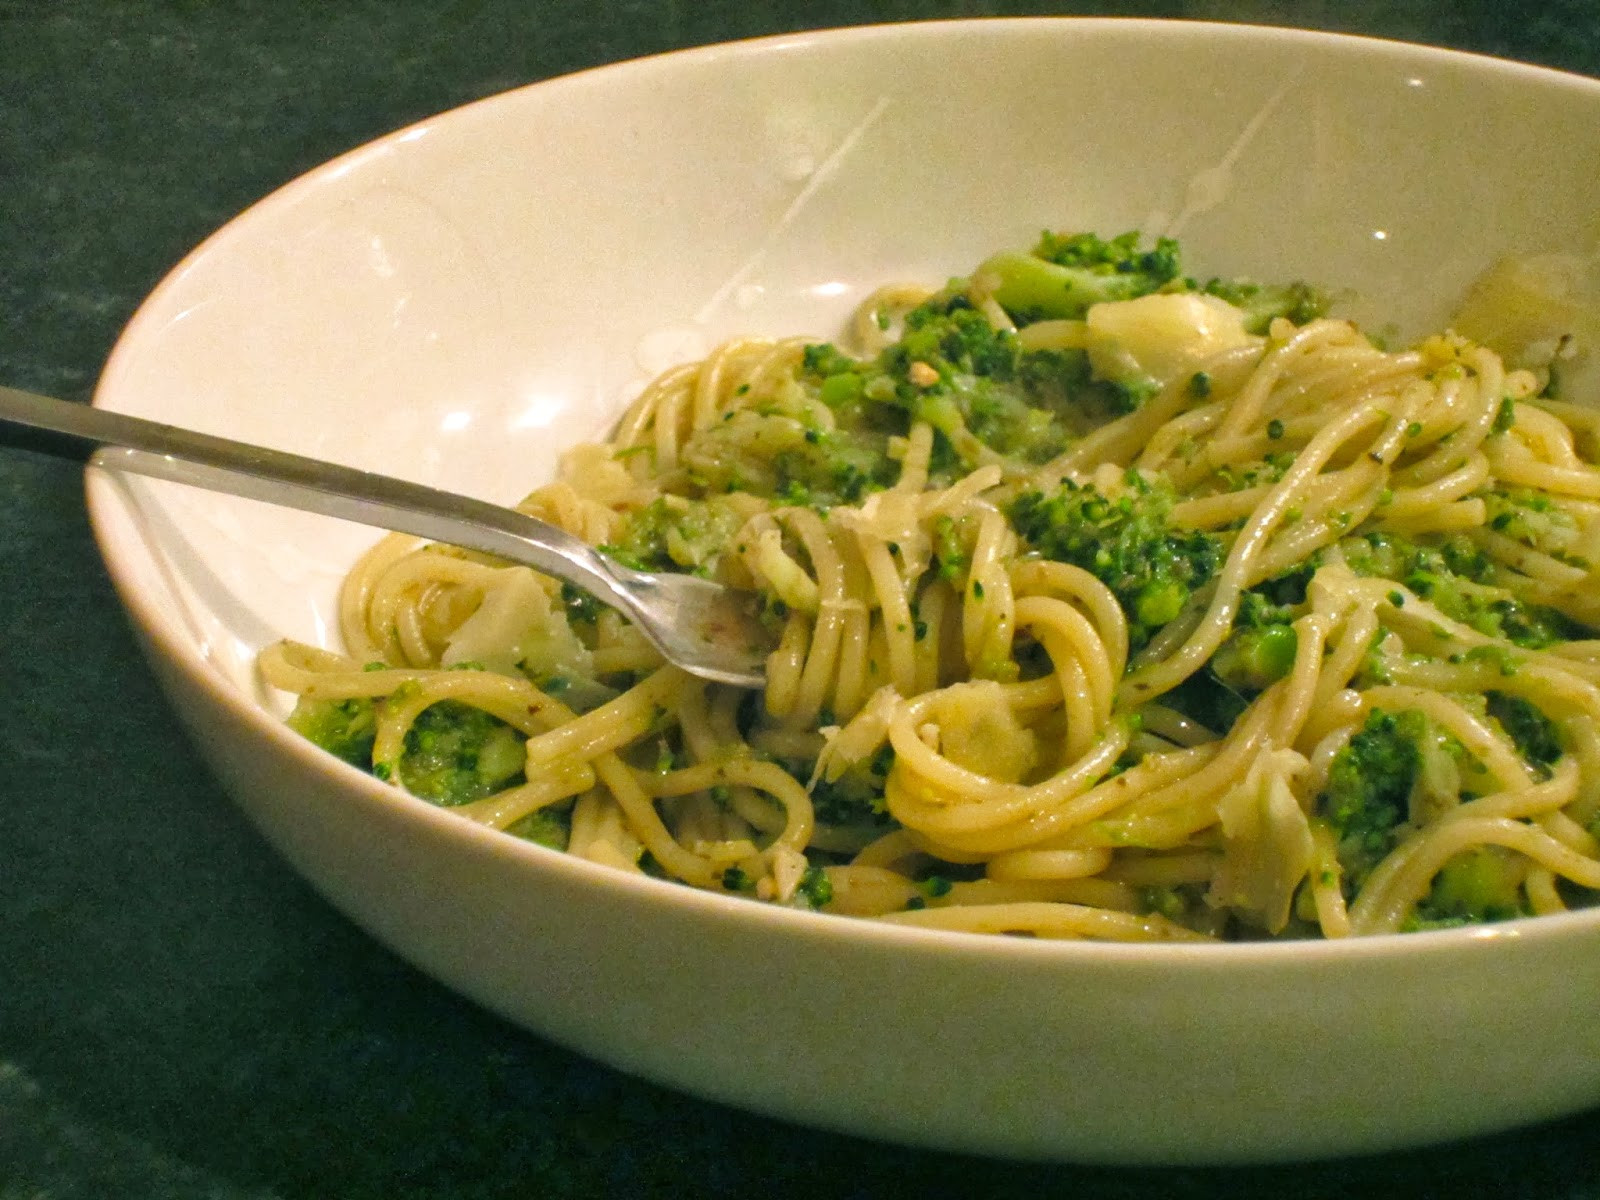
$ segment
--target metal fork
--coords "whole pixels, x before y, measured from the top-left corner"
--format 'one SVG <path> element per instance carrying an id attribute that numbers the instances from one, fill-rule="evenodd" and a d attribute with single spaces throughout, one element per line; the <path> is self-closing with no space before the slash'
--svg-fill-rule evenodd
<path id="1" fill-rule="evenodd" d="M 576 585 L 629 618 L 669 660 L 698 677 L 751 689 L 764 686 L 765 659 L 773 647 L 773 636 L 759 620 L 760 597 L 688 575 L 640 572 L 614 562 L 563 530 L 525 514 L 484 501 L 361 470 L 0 386 L 0 439 L 4 444 L 231 494 L 406 533 L 490 554 L 540 571 Z"/>

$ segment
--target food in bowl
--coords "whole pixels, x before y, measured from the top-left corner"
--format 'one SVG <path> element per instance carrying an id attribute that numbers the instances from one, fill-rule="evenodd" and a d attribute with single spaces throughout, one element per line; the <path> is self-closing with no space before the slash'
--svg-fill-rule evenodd
<path id="1" fill-rule="evenodd" d="M 266 680 L 299 696 L 290 725 L 349 762 L 474 820 L 607 865 L 764 900 L 925 927 L 1071 938 L 1182 940 L 1335 937 L 1454 926 L 1564 910 L 1600 891 L 1600 612 L 1591 565 L 1600 561 L 1600 408 L 1585 407 L 1575 331 L 1588 316 L 1548 283 L 1559 262 L 1507 264 L 1483 278 L 1453 329 L 1391 351 L 1330 310 L 1315 286 L 1186 277 L 1176 240 L 1047 233 L 1028 251 L 1000 251 L 940 289 L 889 285 L 858 310 L 849 348 L 804 338 L 736 340 L 651 382 L 606 442 L 579 446 L 522 507 L 643 570 L 692 571 L 762 594 L 778 641 L 763 694 L 705 682 L 670 666 L 624 619 L 570 586 L 485 556 L 394 534 L 367 554 L 343 585 L 344 654 L 281 641 L 261 656 Z"/>

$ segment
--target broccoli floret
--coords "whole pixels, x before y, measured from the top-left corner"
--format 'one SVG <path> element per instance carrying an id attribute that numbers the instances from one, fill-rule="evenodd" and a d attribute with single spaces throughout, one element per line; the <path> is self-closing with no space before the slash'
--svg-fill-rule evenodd
<path id="1" fill-rule="evenodd" d="M 1169 519 L 1174 496 L 1170 487 L 1129 472 L 1124 493 L 1112 499 L 1095 487 L 1065 481 L 1053 495 L 1031 490 L 1018 497 L 1009 510 L 1012 523 L 1029 547 L 1049 559 L 1074 564 L 1094 574 L 1115 593 L 1129 620 L 1131 645 L 1143 646 L 1156 630 L 1179 615 L 1193 591 L 1211 578 L 1222 560 L 1220 545 L 1214 535 L 1175 528 Z"/>
<path id="2" fill-rule="evenodd" d="M 687 571 L 708 576 L 744 521 L 737 511 L 719 498 L 689 501 L 678 497 L 661 497 L 627 517 L 616 541 L 600 549 L 626 566 L 645 571 Z"/>
<path id="3" fill-rule="evenodd" d="M 408 732 L 398 769 L 399 778 L 410 792 L 446 806 L 465 804 L 522 781 L 525 763 L 523 734 L 481 709 L 452 701 L 442 701 L 421 712 Z M 387 764 L 391 776 L 395 765 Z"/>
<path id="4" fill-rule="evenodd" d="M 1429 730 L 1425 716 L 1410 709 L 1394 715 L 1374 708 L 1364 726 L 1332 760 L 1326 788 L 1318 800 L 1318 810 L 1338 834 L 1338 854 L 1347 881 L 1356 888 L 1394 846 L 1397 828 L 1408 818 L 1410 796 L 1421 767 L 1420 747 Z"/>
<path id="5" fill-rule="evenodd" d="M 1521 888 L 1523 873 L 1518 857 L 1500 846 L 1475 846 L 1451 858 L 1436 875 L 1428 896 L 1418 903 L 1415 914 L 1405 924 L 1406 931 L 1443 928 L 1512 919 L 1528 914 Z"/>
<path id="6" fill-rule="evenodd" d="M 1559 642 L 1591 636 L 1585 628 L 1555 609 L 1525 602 L 1503 588 L 1495 586 L 1495 566 L 1467 537 L 1449 536 L 1424 544 L 1393 533 L 1374 531 L 1342 541 L 1338 546 L 1347 563 L 1357 574 L 1393 579 L 1432 603 L 1447 616 L 1491 637 L 1503 638 L 1522 648 L 1539 649 Z"/>
<path id="7" fill-rule="evenodd" d="M 813 865 L 806 868 L 796 889 L 794 899 L 795 905 L 819 910 L 825 908 L 833 898 L 833 886 L 823 867 Z"/>
<path id="8" fill-rule="evenodd" d="M 816 819 L 824 824 L 888 826 L 894 823 L 888 814 L 883 792 L 894 757 L 892 746 L 885 744 L 870 760 L 853 764 L 833 780 L 818 780 L 811 792 Z"/>
<path id="9" fill-rule="evenodd" d="M 1291 670 L 1298 648 L 1298 636 L 1292 624 L 1295 615 L 1292 607 L 1305 601 L 1305 583 L 1299 572 L 1274 579 L 1242 594 L 1233 632 L 1207 664 L 1166 694 L 1163 703 L 1212 730 L 1225 734 L 1259 693 Z"/>
<path id="10" fill-rule="evenodd" d="M 1063 234 L 1044 233 L 1032 253 L 1003 252 L 993 256 L 978 268 L 977 277 L 995 280 L 993 297 L 1018 321 L 1081 318 L 1094 304 L 1132 299 L 1164 289 L 1178 281 L 1180 271 L 1178 243 L 1162 237 L 1150 251 L 1139 251 L 1140 232 L 1132 231 L 1106 241 L 1091 233 Z"/>
<path id="11" fill-rule="evenodd" d="M 826 509 L 835 505 L 858 503 L 868 492 L 887 488 L 898 476 L 900 466 L 886 455 L 886 438 L 865 433 L 809 431 L 802 446 L 778 453 L 772 460 L 778 483 L 777 496 L 786 503 Z"/>
<path id="12" fill-rule="evenodd" d="M 1007 330 L 996 329 L 985 315 L 972 308 L 963 295 L 952 298 L 937 298 L 910 311 L 905 318 L 905 329 L 900 341 L 885 351 L 884 366 L 898 375 L 918 361 L 941 368 L 942 372 L 960 372 L 1005 380 L 1012 377 L 1018 353 L 1015 336 Z"/>
<path id="13" fill-rule="evenodd" d="M 1559 729 L 1537 706 L 1521 697 L 1492 689 L 1486 693 L 1488 714 L 1495 719 L 1510 737 L 1525 760 L 1536 767 L 1546 768 L 1560 759 L 1564 751 Z"/>
<path id="14" fill-rule="evenodd" d="M 506 827 L 506 832 L 558 851 L 566 851 L 570 835 L 570 807 L 545 807 L 537 810 Z"/>
<path id="15" fill-rule="evenodd" d="M 376 732 L 375 704 L 370 699 L 321 700 L 301 697 L 287 720 L 288 725 L 298 733 L 347 762 L 368 770 L 371 766 L 371 754 Z"/>
<path id="16" fill-rule="evenodd" d="M 565 582 L 561 584 L 561 598 L 569 624 L 578 624 L 593 626 L 597 621 L 604 607 L 596 598 L 586 591 L 570 583 Z"/>
<path id="17" fill-rule="evenodd" d="M 1329 297 L 1321 289 L 1303 282 L 1280 284 L 1260 284 L 1245 280 L 1211 279 L 1202 290 L 1226 301 L 1245 312 L 1244 326 L 1252 334 L 1264 334 L 1273 320 L 1282 317 L 1299 326 L 1326 315 L 1330 305 Z"/>
<path id="18" fill-rule="evenodd" d="M 1297 633 L 1291 624 L 1271 623 L 1252 627 L 1238 628 L 1219 649 L 1211 661 L 1210 667 L 1224 683 L 1237 690 L 1260 692 L 1288 673 L 1294 662 L 1298 647 Z"/>

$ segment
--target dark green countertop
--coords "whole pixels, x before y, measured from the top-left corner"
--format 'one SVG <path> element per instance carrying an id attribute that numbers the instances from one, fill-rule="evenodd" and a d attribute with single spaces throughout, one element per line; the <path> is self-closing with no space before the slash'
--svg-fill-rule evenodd
<path id="1" fill-rule="evenodd" d="M 207 775 L 158 695 L 117 608 L 87 531 L 78 472 L 64 465 L 3 453 L 0 460 L 0 994 L 0 1199 L 312 1197 L 1081 1195 L 1097 1197 L 1600 1197 L 1600 1142 L 1594 1114 L 1466 1144 L 1357 1162 L 1227 1171 L 1123 1171 L 1018 1165 L 903 1150 L 797 1129 L 669 1093 L 590 1063 L 497 1021 L 413 972 L 330 910 L 264 847 Z M 257 197 L 324 159 L 416 118 L 526 82 L 621 58 L 716 40 L 863 21 L 1060 11 L 1024 0 L 886 0 L 871 11 L 843 0 L 450 0 L 100 0 L 0 0 L 0 380 L 82 400 L 137 300 L 198 240 Z M 1591 0 L 1515 4 L 1490 0 L 1129 0 L 1070 11 L 1269 22 L 1404 37 L 1600 75 L 1600 5 Z"/>

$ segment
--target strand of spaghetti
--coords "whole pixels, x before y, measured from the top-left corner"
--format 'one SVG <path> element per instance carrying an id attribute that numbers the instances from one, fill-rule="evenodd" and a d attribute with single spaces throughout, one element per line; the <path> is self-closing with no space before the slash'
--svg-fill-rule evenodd
<path id="1" fill-rule="evenodd" d="M 1066 601 L 1042 596 L 1029 596 L 1017 603 L 1017 625 L 1029 629 L 1046 650 L 1057 673 L 1067 719 L 1067 758 L 1074 759 L 1086 752 L 1090 741 L 1102 731 L 1111 716 L 1116 678 L 1106 649 L 1092 623 Z"/>
<path id="2" fill-rule="evenodd" d="M 1496 845 L 1512 850 L 1585 888 L 1600 889 L 1600 862 L 1578 855 L 1534 826 L 1500 817 L 1446 822 L 1419 835 L 1419 846 L 1405 861 L 1402 869 L 1369 903 L 1370 883 L 1352 907 L 1352 929 L 1359 934 L 1398 932 L 1406 915 L 1426 893 L 1433 878 L 1449 859 L 1473 846 Z"/>
<path id="3" fill-rule="evenodd" d="M 679 796 L 721 786 L 741 786 L 755 789 L 773 797 L 787 813 L 785 826 L 768 850 L 784 847 L 800 850 L 809 842 L 815 821 L 813 806 L 805 788 L 779 766 L 736 754 L 715 762 L 702 763 L 663 774 L 636 772 L 635 779 L 643 791 L 657 797 Z"/>
<path id="4" fill-rule="evenodd" d="M 423 540 L 411 535 L 392 533 L 381 539 L 361 556 L 342 582 L 339 593 L 338 616 L 341 635 L 348 652 L 362 661 L 378 660 L 389 661 L 391 646 L 387 638 L 373 638 L 367 616 L 368 605 L 377 582 L 388 568 L 423 544 Z"/>
<path id="5" fill-rule="evenodd" d="M 1570 818 L 1585 827 L 1590 826 L 1600 812 L 1600 725 L 1584 716 L 1574 715 L 1561 720 L 1558 725 L 1562 743 L 1578 764 L 1580 780 L 1578 792 L 1566 810 Z"/>
<path id="6" fill-rule="evenodd" d="M 1292 623 L 1296 638 L 1296 654 L 1285 681 L 1283 694 L 1278 704 L 1269 736 L 1272 743 L 1281 746 L 1290 746 L 1295 743 L 1312 709 L 1319 689 L 1321 669 L 1323 664 L 1327 629 L 1331 623 L 1327 615 L 1314 612 Z"/>
<path id="7" fill-rule="evenodd" d="M 942 857 L 965 855 L 983 858 L 1015 849 L 1077 849 L 1128 844 L 1112 836 L 1103 838 L 1091 833 L 1141 798 L 1203 767 L 1215 753 L 1214 745 L 1182 751 L 1171 751 L 1147 756 L 1144 761 L 1047 810 L 1024 814 L 1008 822 L 966 831 L 948 830 L 935 835 L 922 830 L 915 831 Z"/>
<path id="8" fill-rule="evenodd" d="M 1255 559 L 1304 486 L 1344 443 L 1386 415 L 1371 405 L 1364 405 L 1333 420 L 1312 440 L 1237 537 L 1222 568 L 1206 615 L 1182 647 L 1163 661 L 1140 668 L 1123 680 L 1120 690 L 1123 704 L 1138 704 L 1166 692 L 1193 673 L 1215 652 L 1231 627 L 1239 596 L 1253 568 Z"/>
<path id="9" fill-rule="evenodd" d="M 864 705 L 876 679 L 875 670 L 879 662 L 886 658 L 888 652 L 879 650 L 884 635 L 884 623 L 869 613 L 865 601 L 848 605 L 843 612 L 832 706 L 836 720 L 848 720 Z"/>
<path id="10" fill-rule="evenodd" d="M 1490 477 L 1489 459 L 1482 452 L 1473 452 L 1460 467 L 1439 477 L 1431 483 L 1409 488 L 1396 488 L 1389 502 L 1383 508 L 1383 517 L 1387 520 L 1423 513 L 1434 507 L 1459 499 L 1483 486 Z"/>
<path id="11" fill-rule="evenodd" d="M 1491 529 L 1477 527 L 1471 534 L 1475 543 L 1492 557 L 1534 580 L 1548 583 L 1559 589 L 1568 589 L 1584 583 L 1589 578 L 1589 571 L 1546 554 Z"/>
<path id="12" fill-rule="evenodd" d="M 1210 882 L 1221 857 L 1212 851 L 1192 851 L 1134 854 L 1130 850 L 1114 861 L 1103 873 L 1102 878 L 1140 888 L 1166 888 Z"/>
<path id="13" fill-rule="evenodd" d="M 884 914 L 878 919 L 898 924 L 972 933 L 1027 933 L 1042 937 L 1085 938 L 1121 941 L 1207 941 L 1211 939 L 1156 915 L 1138 916 L 1080 905 L 1043 902 L 1021 902 L 1009 904 L 937 908 Z"/>
<path id="14" fill-rule="evenodd" d="M 706 428 L 719 416 L 724 407 L 725 395 L 729 389 L 724 380 L 734 362 L 756 347 L 770 345 L 765 339 L 738 339 L 723 344 L 703 361 L 694 377 L 692 390 L 691 429 L 698 430 Z"/>
<path id="15" fill-rule="evenodd" d="M 1532 830 L 1519 819 L 1527 813 L 1562 806 L 1575 790 L 1575 769 L 1567 767 L 1557 770 L 1550 780 L 1529 787 L 1486 796 L 1461 806 L 1443 819 L 1409 834 L 1371 871 L 1349 912 L 1353 934 L 1368 933 L 1375 925 L 1393 922 L 1396 928 L 1446 860 L 1474 844 L 1484 844 L 1480 835 L 1485 829 L 1509 827 Z M 1417 869 L 1413 862 L 1427 847 L 1430 857 Z"/>
<path id="16" fill-rule="evenodd" d="M 1325 938 L 1342 938 L 1350 936 L 1352 931 L 1349 913 L 1339 882 L 1341 870 L 1338 857 L 1338 839 L 1332 828 L 1325 821 L 1313 820 L 1310 825 L 1313 842 L 1313 858 L 1308 874 L 1308 884 L 1320 930 Z"/>
<path id="17" fill-rule="evenodd" d="M 1335 341 L 1348 341 L 1356 331 L 1346 322 L 1319 320 L 1291 330 L 1286 338 L 1269 338 L 1269 343 L 1254 373 L 1228 406 L 1223 418 L 1214 431 L 1214 436 L 1219 439 L 1240 433 L 1261 423 L 1263 411 L 1273 390 L 1293 363 L 1306 357 L 1319 348 Z"/>
<path id="18" fill-rule="evenodd" d="M 1541 812 L 1535 817 L 1536 822 L 1544 831 L 1570 849 L 1587 857 L 1600 859 L 1600 841 L 1584 827 L 1570 817 L 1564 808 Z"/>
<path id="19" fill-rule="evenodd" d="M 1440 505 L 1430 510 L 1399 517 L 1386 517 L 1384 523 L 1385 530 L 1403 534 L 1414 539 L 1424 534 L 1434 533 L 1438 534 L 1477 530 L 1487 520 L 1487 507 L 1481 498 L 1474 497 Z"/>
<path id="20" fill-rule="evenodd" d="M 984 466 L 973 471 L 944 490 L 922 493 L 918 498 L 918 512 L 924 518 L 958 513 L 965 509 L 984 492 L 1000 484 L 1005 476 L 999 466 Z"/>
<path id="21" fill-rule="evenodd" d="M 1494 466 L 1497 445 L 1508 439 L 1496 438 L 1486 444 L 1499 414 L 1504 376 L 1497 359 L 1491 354 L 1486 359 L 1480 356 L 1475 360 L 1476 374 L 1472 379 L 1448 379 L 1440 385 L 1441 397 L 1454 396 L 1460 398 L 1462 412 L 1452 413 L 1455 423 L 1439 433 L 1433 454 L 1396 472 L 1396 482 L 1403 486 L 1414 486 L 1431 482 L 1457 468 L 1464 459 L 1482 447 Z M 1432 438 L 1434 430 L 1425 428 L 1424 438 Z"/>
<path id="22" fill-rule="evenodd" d="M 1531 787 L 1533 779 L 1527 766 L 1509 743 L 1496 734 L 1484 721 L 1447 696 L 1425 689 L 1395 685 L 1379 685 L 1361 692 L 1362 708 L 1369 712 L 1375 709 L 1393 712 L 1410 710 L 1420 712 L 1455 737 L 1504 788 L 1513 789 Z"/>
<path id="23" fill-rule="evenodd" d="M 1024 902 L 1077 903 L 1092 907 L 1137 914 L 1144 909 L 1137 891 L 1125 885 L 1092 877 L 1069 879 L 1007 879 L 985 878 L 967 881 L 954 881 L 943 897 L 933 897 L 928 907 L 932 909 Z"/>
<path id="24" fill-rule="evenodd" d="M 662 867 L 673 876 L 696 886 L 707 887 L 720 882 L 721 874 L 705 856 L 692 853 L 679 844 L 662 821 L 650 796 L 639 786 L 630 768 L 613 753 L 600 754 L 594 761 L 594 770 L 621 810 L 630 831 Z"/>
<path id="25" fill-rule="evenodd" d="M 596 789 L 578 798 L 574 805 L 568 844 L 570 853 L 605 866 L 635 874 L 643 873 L 638 861 L 645 847 L 628 829 L 623 812 L 613 797 L 603 789 Z"/>
<path id="26" fill-rule="evenodd" d="M 934 442 L 934 429 L 927 421 L 918 420 L 913 422 L 907 434 L 900 475 L 892 490 L 899 493 L 920 494 L 927 489 L 929 468 Z"/>
<path id="27" fill-rule="evenodd" d="M 689 677 L 678 667 L 666 666 L 609 702 L 529 740 L 526 749 L 529 771 L 568 758 L 592 759 L 625 745 L 642 736 L 675 710 L 670 701 L 687 686 Z"/>
<path id="28" fill-rule="evenodd" d="M 422 631 L 418 617 L 419 602 L 431 588 L 452 587 L 471 589 L 474 597 L 481 596 L 495 579 L 497 569 L 447 553 L 437 548 L 429 547 L 397 560 L 387 567 L 375 583 L 368 604 L 368 622 L 375 636 L 381 631 L 399 647 L 399 661 L 418 666 L 437 665 L 437 654 Z"/>
<path id="29" fill-rule="evenodd" d="M 802 612 L 792 610 L 786 620 L 777 646 L 767 660 L 766 675 L 765 708 L 770 715 L 781 718 L 791 712 L 796 704 L 801 675 L 811 638 L 811 619 Z"/>
<path id="30" fill-rule="evenodd" d="M 1081 473 L 1105 462 L 1125 466 L 1137 463 L 1143 468 L 1141 453 L 1163 427 L 1197 399 L 1190 382 L 1192 373 L 1174 379 L 1132 413 L 1096 429 L 1033 474 L 1028 484 L 1046 490 L 1053 489 L 1067 476 Z M 1249 377 L 1262 356 L 1262 347 L 1252 343 L 1221 352 L 1195 364 L 1195 373 L 1208 376 L 1218 394 L 1233 394 L 1241 379 Z"/>
<path id="31" fill-rule="evenodd" d="M 1070 564 L 1028 559 L 1017 563 L 1012 570 L 1012 589 L 1019 598 L 1037 594 L 1051 594 L 1081 604 L 1094 623 L 1096 632 L 1105 651 L 1113 678 L 1120 678 L 1126 667 L 1128 651 L 1128 634 L 1126 618 L 1112 590 L 1088 571 Z"/>
<path id="32" fill-rule="evenodd" d="M 596 778 L 593 768 L 588 762 L 558 764 L 540 772 L 524 784 L 501 791 L 483 799 L 454 807 L 452 811 L 459 815 L 496 829 L 505 829 L 534 812 L 589 790 L 595 786 Z"/>
<path id="33" fill-rule="evenodd" d="M 1001 674 L 1002 665 L 1010 662 L 1012 637 L 1015 621 L 1015 606 L 1005 560 L 1015 548 L 1015 538 L 1001 513 L 994 508 L 985 508 L 979 520 L 978 531 L 970 557 L 962 607 L 963 641 L 968 668 L 975 677 L 993 678 Z"/>
<path id="34" fill-rule="evenodd" d="M 1239 718 L 1225 739 L 1196 749 L 1206 752 L 1194 773 L 1149 789 L 1137 798 L 1127 819 L 1133 821 L 1181 806 L 1200 796 L 1212 805 L 1235 783 L 1242 779 L 1249 763 L 1265 744 L 1282 694 L 1282 681 L 1269 687 Z M 1193 756 L 1197 751 L 1172 752 Z"/>
<path id="35" fill-rule="evenodd" d="M 913 618 L 905 588 L 887 543 L 880 537 L 858 529 L 855 533 L 858 548 L 872 585 L 872 593 L 882 617 L 888 654 L 889 684 L 905 696 L 916 691 L 916 637 Z"/>
<path id="36" fill-rule="evenodd" d="M 369 671 L 351 666 L 326 668 L 325 652 L 293 642 L 283 642 L 264 650 L 258 664 L 268 684 L 316 700 L 334 701 L 391 697 L 391 708 L 417 713 L 442 700 L 452 700 L 482 709 L 525 733 L 539 733 L 569 718 L 571 711 L 527 681 L 480 671 L 450 671 L 397 669 Z M 316 665 L 305 667 L 309 656 Z"/>
<path id="37" fill-rule="evenodd" d="M 828 697 L 830 684 L 834 681 L 844 630 L 844 613 L 850 609 L 863 610 L 864 602 L 849 595 L 842 561 L 821 519 L 812 511 L 801 509 L 784 510 L 784 520 L 800 540 L 811 562 L 817 585 L 817 615 L 793 707 L 784 717 L 791 726 L 815 726 L 820 712 Z"/>
<path id="38" fill-rule="evenodd" d="M 909 831 L 902 829 L 895 829 L 876 838 L 857 852 L 851 861 L 851 866 L 891 868 L 909 858 L 925 856 Z"/>
<path id="39" fill-rule="evenodd" d="M 1247 587 L 1275 578 L 1309 559 L 1367 519 L 1377 507 L 1384 491 L 1384 475 L 1382 469 L 1368 461 L 1340 473 L 1345 476 L 1341 508 L 1312 519 L 1303 519 L 1278 532 L 1260 552 L 1243 576 Z"/>
<path id="40" fill-rule="evenodd" d="M 1225 415 L 1227 406 L 1224 400 L 1216 399 L 1209 403 L 1196 406 L 1175 415 L 1150 432 L 1133 459 L 1133 466 L 1144 474 L 1169 471 L 1168 463 L 1175 457 L 1182 459 L 1192 455 L 1194 446 L 1217 426 Z M 1218 397 L 1223 391 L 1213 383 L 1211 395 Z"/>
<path id="41" fill-rule="evenodd" d="M 690 419 L 693 381 L 699 370 L 699 364 L 694 364 L 657 391 L 649 431 L 653 437 L 650 443 L 653 459 L 651 465 L 656 472 L 664 473 L 677 468 L 684 426 Z"/>
<path id="42" fill-rule="evenodd" d="M 1073 879 L 1100 874 L 1112 861 L 1112 852 L 1108 847 L 1065 850 L 1025 850 L 1000 852 L 988 861 L 986 872 L 989 878 L 999 880 L 1048 879 Z"/>
<path id="43" fill-rule="evenodd" d="M 1540 866 L 1529 869 L 1523 883 L 1523 887 L 1534 915 L 1550 915 L 1568 910 L 1557 889 L 1554 872 L 1546 867 Z"/>
<path id="44" fill-rule="evenodd" d="M 924 693 L 936 689 L 941 683 L 941 648 L 945 642 L 947 617 L 954 607 L 951 589 L 943 580 L 935 577 L 927 583 L 917 597 L 913 629 L 915 638 L 916 666 L 914 693 Z"/>
<path id="45" fill-rule="evenodd" d="M 960 802 L 948 803 L 948 794 L 927 789 L 928 776 L 922 773 L 922 763 L 914 767 L 902 765 L 897 739 L 897 760 L 886 784 L 885 797 L 888 812 L 907 827 L 960 848 L 963 843 L 951 840 L 968 836 L 979 839 L 1016 822 L 1047 816 L 1050 812 L 1087 791 L 1108 772 L 1127 744 L 1126 723 L 1116 722 L 1108 729 L 1107 735 L 1071 767 L 1034 786 L 1000 785 L 930 754 L 943 771 L 963 775 L 977 783 L 962 793 Z M 914 788 L 913 777 L 924 786 Z"/>

